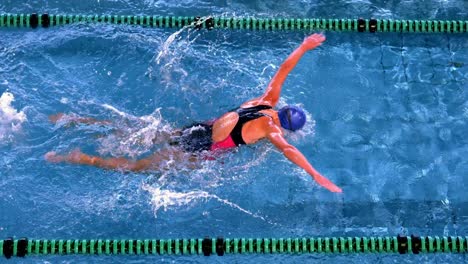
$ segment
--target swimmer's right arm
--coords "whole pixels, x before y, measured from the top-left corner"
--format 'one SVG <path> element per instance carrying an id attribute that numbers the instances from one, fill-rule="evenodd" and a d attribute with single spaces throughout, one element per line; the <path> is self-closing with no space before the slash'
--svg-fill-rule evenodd
<path id="1" fill-rule="evenodd" d="M 317 171 L 313 167 L 307 160 L 301 152 L 293 146 L 288 143 L 284 138 L 280 129 L 276 127 L 272 127 L 270 133 L 266 136 L 288 159 L 297 165 L 302 168 L 310 175 L 311 175 L 316 182 L 327 189 L 332 192 L 337 192 L 341 193 L 343 191 L 332 182 L 323 176 Z"/>
<path id="2" fill-rule="evenodd" d="M 301 45 L 285 60 L 269 84 L 265 94 L 256 100 L 261 100 L 264 104 L 267 103 L 273 107 L 277 104 L 280 96 L 282 86 L 288 75 L 297 64 L 301 58 L 306 52 L 315 48 L 321 45 L 324 40 L 325 42 L 325 36 L 321 34 L 313 34 L 305 39 Z"/>

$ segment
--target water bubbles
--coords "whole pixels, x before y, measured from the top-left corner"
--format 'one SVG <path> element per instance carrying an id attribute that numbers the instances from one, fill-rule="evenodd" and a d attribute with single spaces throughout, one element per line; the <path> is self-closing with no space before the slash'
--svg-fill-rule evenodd
<path id="1" fill-rule="evenodd" d="M 236 210 L 267 222 L 270 222 L 262 216 L 245 209 L 234 203 L 226 199 L 222 199 L 216 195 L 201 190 L 197 190 L 186 192 L 179 192 L 167 189 L 163 189 L 160 187 L 153 187 L 146 184 L 142 184 L 142 189 L 150 193 L 152 197 L 151 199 L 151 203 L 153 206 L 155 218 L 160 209 L 164 211 L 171 209 L 177 210 L 176 209 L 183 206 L 192 205 L 196 202 L 205 202 L 209 200 L 213 200 L 219 202 L 232 208 Z M 209 212 L 205 211 L 203 213 L 204 217 L 205 216 L 209 215 Z"/>
<path id="2" fill-rule="evenodd" d="M 439 137 L 442 141 L 446 141 L 446 142 L 450 141 L 451 137 L 451 130 L 447 128 L 443 128 L 439 130 Z"/>
<path id="3" fill-rule="evenodd" d="M 429 109 L 428 111 L 427 107 L 422 104 L 415 102 L 414 102 L 410 104 L 413 111 L 413 115 L 417 122 L 427 123 L 428 122 L 431 115 L 429 113 Z"/>
<path id="4" fill-rule="evenodd" d="M 464 107 L 463 110 L 463 116 L 468 119 L 468 106 L 466 107 Z"/>
<path id="5" fill-rule="evenodd" d="M 69 103 L 69 99 L 65 97 L 62 97 L 60 100 L 61 103 L 64 104 L 68 104 Z"/>
<path id="6" fill-rule="evenodd" d="M 0 143 L 6 139 L 12 140 L 13 136 L 20 131 L 22 127 L 22 123 L 27 120 L 26 114 L 21 110 L 20 112 L 11 105 L 15 99 L 12 93 L 8 92 L 4 92 L 0 98 Z"/>
<path id="7" fill-rule="evenodd" d="M 345 146 L 350 147 L 359 145 L 364 143 L 364 139 L 361 135 L 353 133 L 350 134 L 346 135 L 345 135 L 342 140 L 342 144 Z"/>
<path id="8" fill-rule="evenodd" d="M 121 120 L 114 124 L 116 132 L 105 137 L 99 139 L 100 145 L 99 152 L 101 155 L 109 153 L 115 156 L 127 156 L 135 158 L 149 152 L 154 147 L 158 144 L 168 143 L 163 140 L 168 137 L 173 130 L 173 129 L 168 123 L 163 120 L 159 108 L 155 109 L 154 112 L 148 115 L 137 117 L 120 110 L 108 104 L 103 104 L 102 106 L 107 109 L 120 116 Z"/>
<path id="9" fill-rule="evenodd" d="M 117 81 L 117 86 L 119 87 L 123 86 L 125 82 L 127 79 L 126 73 L 122 73 L 119 77 Z"/>
<path id="10" fill-rule="evenodd" d="M 394 86 L 395 89 L 400 90 L 408 90 L 409 88 L 409 84 L 406 82 L 397 82 Z"/>

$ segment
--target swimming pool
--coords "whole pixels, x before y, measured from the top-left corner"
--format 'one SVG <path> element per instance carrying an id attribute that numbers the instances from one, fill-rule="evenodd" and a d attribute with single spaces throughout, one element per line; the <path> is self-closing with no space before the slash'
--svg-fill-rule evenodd
<path id="1" fill-rule="evenodd" d="M 242 148 L 215 161 L 205 161 L 203 168 L 193 171 L 181 168 L 164 173 L 124 173 L 87 167 L 45 163 L 43 156 L 47 151 L 67 152 L 77 147 L 94 154 L 135 156 L 147 154 L 152 148 L 121 138 L 113 138 L 110 130 L 97 126 L 69 127 L 49 124 L 46 116 L 59 112 L 73 113 L 116 121 L 127 133 L 145 136 L 148 130 L 169 126 L 178 127 L 217 116 L 262 92 L 278 66 L 303 39 L 305 33 L 271 32 L 169 30 L 107 25 L 72 25 L 44 30 L 2 30 L 0 41 L 0 91 L 3 103 L 14 97 L 15 101 L 2 107 L 2 135 L 0 169 L 0 233 L 2 237 L 14 235 L 35 238 L 147 238 L 156 237 L 169 238 L 213 236 L 256 237 L 411 234 L 466 235 L 468 219 L 466 188 L 468 167 L 466 138 L 468 111 L 466 84 L 467 74 L 467 43 L 465 35 L 436 35 L 364 34 L 327 32 L 325 44 L 305 56 L 286 81 L 282 94 L 284 103 L 301 103 L 312 118 L 305 133 L 288 137 L 309 159 L 316 168 L 343 188 L 344 195 L 332 194 L 319 187 L 304 173 L 292 165 L 266 142 Z M 81 1 L 79 5 L 51 1 L 41 4 L 18 4 L 11 2 L 0 3 L 0 12 L 36 12 L 195 15 L 221 14 L 290 17 L 358 17 L 442 19 L 467 18 L 464 1 L 450 1 L 369 3 L 360 1 L 329 4 L 324 1 L 313 3 L 269 3 L 246 1 L 189 2 L 184 5 L 150 1 Z M 465 260 L 464 256 L 334 256 L 285 256 L 273 256 L 278 262 L 319 261 L 331 260 L 340 261 L 457 261 Z M 256 262 L 270 260 L 271 256 L 209 258 L 213 262 L 229 261 Z M 41 261 L 98 262 L 102 258 L 48 257 Z M 205 262 L 203 257 L 163 257 L 164 261 Z M 103 261 L 114 262 L 139 261 L 134 257 L 106 257 Z M 140 116 L 147 120 L 146 125 L 137 125 Z M 37 262 L 38 258 L 27 258 L 20 261 Z M 143 260 L 162 260 L 157 255 Z"/>

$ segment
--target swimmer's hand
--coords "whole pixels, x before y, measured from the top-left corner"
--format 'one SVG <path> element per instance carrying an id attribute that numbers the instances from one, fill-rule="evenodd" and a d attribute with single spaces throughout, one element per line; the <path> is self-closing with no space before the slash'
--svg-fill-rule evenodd
<path id="1" fill-rule="evenodd" d="M 307 50 L 310 50 L 315 48 L 321 45 L 325 40 L 326 39 L 324 35 L 320 34 L 314 34 L 305 38 L 301 46 Z"/>
<path id="2" fill-rule="evenodd" d="M 342 193 L 342 189 L 337 186 L 329 180 L 323 176 L 318 173 L 313 173 L 312 176 L 316 182 L 327 189 L 332 192 L 341 193 Z"/>

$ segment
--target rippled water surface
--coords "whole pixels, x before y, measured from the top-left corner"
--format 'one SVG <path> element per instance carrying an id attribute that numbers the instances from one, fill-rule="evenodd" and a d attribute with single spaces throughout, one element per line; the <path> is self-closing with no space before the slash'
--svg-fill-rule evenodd
<path id="1" fill-rule="evenodd" d="M 288 140 L 298 147 L 317 169 L 344 189 L 344 194 L 333 194 L 317 186 L 306 173 L 292 165 L 266 141 L 223 155 L 216 161 L 204 161 L 197 170 L 178 165 L 165 172 L 127 173 L 74 165 L 47 163 L 42 156 L 51 150 L 63 153 L 79 148 L 88 153 L 105 156 L 143 157 L 158 148 L 149 141 L 156 131 L 163 131 L 216 117 L 261 93 L 282 62 L 307 34 L 303 32 L 204 31 L 144 28 L 124 26 L 79 24 L 45 29 L 0 29 L 0 237 L 61 238 L 176 238 L 213 236 L 238 237 L 333 236 L 371 236 L 406 234 L 466 236 L 468 223 L 468 150 L 467 35 L 326 33 L 327 41 L 319 48 L 306 54 L 285 82 L 280 104 L 301 104 L 307 111 L 310 122 L 302 133 L 288 135 Z M 467 20 L 467 1 L 333 1 L 187 1 L 183 4 L 174 1 L 39 1 L 29 4 L 1 0 L 0 13 L 40 12 L 93 14 L 204 15 L 355 18 L 360 17 Z M 329 256 L 281 256 L 197 257 L 61 257 L 25 258 L 26 262 L 141 262 L 145 261 L 222 262 L 321 262 L 325 261 L 394 263 L 399 262 L 466 262 L 465 256 Z M 112 126 L 70 126 L 63 122 L 50 124 L 48 116 L 59 112 L 113 121 Z"/>

